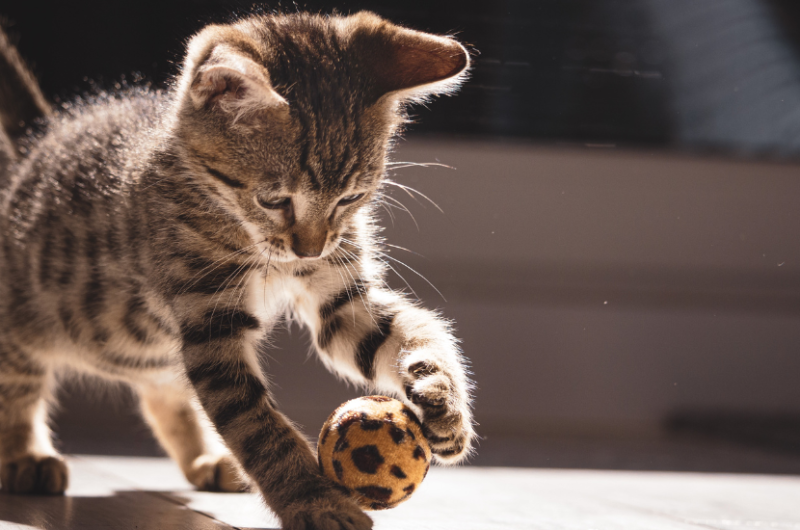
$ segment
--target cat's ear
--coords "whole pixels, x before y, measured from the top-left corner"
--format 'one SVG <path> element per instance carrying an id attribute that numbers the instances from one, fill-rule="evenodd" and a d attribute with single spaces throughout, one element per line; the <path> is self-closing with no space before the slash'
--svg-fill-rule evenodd
<path id="1" fill-rule="evenodd" d="M 252 60 L 233 51 L 219 49 L 215 50 L 211 60 L 198 68 L 190 87 L 190 93 L 195 106 L 219 105 L 223 110 L 238 112 L 286 105 L 287 103 L 271 86 L 265 69 Z"/>
<path id="2" fill-rule="evenodd" d="M 188 50 L 182 83 L 191 103 L 196 109 L 207 108 L 217 110 L 229 115 L 235 122 L 252 116 L 260 111 L 289 106 L 287 102 L 272 87 L 267 70 L 248 53 L 240 38 L 234 39 L 227 28 L 212 28 L 218 31 L 205 30 L 191 40 Z"/>
<path id="3" fill-rule="evenodd" d="M 372 72 L 378 92 L 383 94 L 394 93 L 402 99 L 412 99 L 450 92 L 456 89 L 464 79 L 470 63 L 468 51 L 454 39 L 403 28 L 388 22 L 370 12 L 362 12 L 348 18 L 348 24 L 353 44 L 357 47 L 362 60 Z"/>

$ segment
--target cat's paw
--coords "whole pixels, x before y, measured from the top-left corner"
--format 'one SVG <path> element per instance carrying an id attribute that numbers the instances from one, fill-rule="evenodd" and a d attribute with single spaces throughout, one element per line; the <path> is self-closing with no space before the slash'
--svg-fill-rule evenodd
<path id="1" fill-rule="evenodd" d="M 0 465 L 0 483 L 3 492 L 19 494 L 35 494 L 58 495 L 63 494 L 67 487 L 69 471 L 65 462 L 60 456 L 38 456 L 29 455 L 5 462 Z"/>
<path id="2" fill-rule="evenodd" d="M 433 362 L 427 361 L 417 361 L 407 366 L 405 378 L 405 393 L 409 401 L 420 408 L 422 412 L 423 430 L 430 444 L 432 452 L 441 463 L 458 463 L 470 454 L 474 434 L 466 391 L 460 391 L 449 375 Z"/>
<path id="3" fill-rule="evenodd" d="M 334 497 L 330 499 L 318 500 L 306 503 L 297 503 L 284 510 L 281 515 L 284 530 L 372 530 L 374 521 L 351 501 L 345 498 L 338 499 Z"/>
<path id="4" fill-rule="evenodd" d="M 248 492 L 249 486 L 233 456 L 229 455 L 201 455 L 194 460 L 186 473 L 187 479 L 200 490 L 209 491 L 236 492 Z"/>

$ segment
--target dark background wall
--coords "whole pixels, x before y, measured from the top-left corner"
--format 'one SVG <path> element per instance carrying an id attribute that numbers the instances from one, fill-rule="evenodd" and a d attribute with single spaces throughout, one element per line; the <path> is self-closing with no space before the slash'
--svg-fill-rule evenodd
<path id="1" fill-rule="evenodd" d="M 367 8 L 412 27 L 441 33 L 454 32 L 474 49 L 475 69 L 459 95 L 413 110 L 418 122 L 395 154 L 397 160 L 444 163 L 454 168 L 405 168 L 392 177 L 427 194 L 445 211 L 394 190 L 416 219 L 399 210 L 385 216 L 389 241 L 419 253 L 391 252 L 438 287 L 444 297 L 399 263 L 390 283 L 405 289 L 405 280 L 428 303 L 455 320 L 478 383 L 476 413 L 484 440 L 478 463 L 675 468 L 798 472 L 800 448 L 800 192 L 796 159 L 800 145 L 800 76 L 796 54 L 800 12 L 792 1 L 695 0 L 519 0 L 470 5 L 453 2 L 339 2 L 342 13 Z M 207 22 L 224 20 L 243 9 L 243 2 L 141 2 L 7 3 L 0 6 L 23 53 L 33 63 L 48 96 L 60 101 L 140 77 L 162 87 L 176 70 L 184 40 Z M 66 450 L 146 453 L 156 450 L 124 399 L 115 404 L 118 392 L 68 384 L 58 426 Z M 312 435 L 338 402 L 357 393 L 331 378 L 308 353 L 308 339 L 295 326 L 266 357 L 280 403 Z M 618 440 L 662 440 L 680 432 L 712 434 L 780 451 L 796 460 L 746 464 L 736 455 L 714 467 L 695 442 L 642 453 Z M 600 441 L 610 439 L 617 454 L 645 454 L 644 458 L 590 458 Z M 308 2 L 300 7 L 330 11 L 330 4 Z M 564 456 L 576 439 L 591 441 Z"/>
<path id="2" fill-rule="evenodd" d="M 315 11 L 331 12 L 335 8 L 344 13 L 367 9 L 414 28 L 441 33 L 454 33 L 474 50 L 476 62 L 471 81 L 456 99 L 441 101 L 433 112 L 421 108 L 416 111 L 421 119 L 419 131 L 482 135 L 517 136 L 562 141 L 626 141 L 635 144 L 658 144 L 668 141 L 669 129 L 663 79 L 657 74 L 664 61 L 662 46 L 653 36 L 644 11 L 634 2 L 595 2 L 588 0 L 521 0 L 481 3 L 408 1 L 403 2 L 385 1 L 302 2 L 297 7 Z M 91 1 L 76 3 L 9 2 L 1 11 L 15 22 L 11 29 L 20 33 L 19 49 L 36 64 L 46 91 L 67 97 L 91 87 L 88 80 L 110 87 L 126 73 L 128 80 L 134 71 L 159 84 L 175 72 L 174 63 L 181 61 L 183 41 L 206 23 L 224 21 L 250 10 L 252 3 L 232 1 L 110 2 Z M 264 9 L 295 10 L 293 3 L 266 3 Z M 631 72 L 625 76 L 611 74 L 617 67 Z"/>
<path id="3" fill-rule="evenodd" d="M 795 107 L 798 89 L 797 51 L 800 40 L 800 11 L 792 0 L 676 0 L 511 0 L 477 3 L 413 0 L 400 3 L 389 0 L 285 3 L 273 2 L 254 7 L 250 1 L 191 0 L 120 2 L 89 0 L 82 2 L 5 2 L 0 9 L 23 54 L 33 63 L 47 94 L 67 99 L 99 87 L 113 89 L 117 82 L 141 77 L 161 87 L 176 72 L 186 39 L 207 23 L 229 20 L 255 10 L 346 12 L 370 9 L 397 22 L 424 30 L 455 34 L 475 52 L 472 78 L 457 98 L 441 100 L 433 109 L 417 108 L 418 132 L 455 134 L 488 138 L 514 137 L 564 145 L 605 144 L 642 147 L 674 147 L 795 156 L 798 146 Z"/>

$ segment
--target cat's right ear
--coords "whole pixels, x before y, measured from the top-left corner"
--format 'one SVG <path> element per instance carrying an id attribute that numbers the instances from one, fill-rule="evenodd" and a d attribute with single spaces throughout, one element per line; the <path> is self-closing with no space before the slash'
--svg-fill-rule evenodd
<path id="1" fill-rule="evenodd" d="M 380 95 L 388 94 L 405 101 L 425 101 L 429 96 L 451 93 L 457 89 L 466 76 L 470 63 L 468 51 L 453 38 L 434 35 L 397 26 L 369 12 L 361 12 L 341 20 L 352 44 L 357 50 L 362 62 L 373 79 L 374 87 Z"/>
<path id="2" fill-rule="evenodd" d="M 239 34 L 227 35 L 227 28 L 211 27 L 203 31 L 192 39 L 189 45 L 181 83 L 184 91 L 195 109 L 209 109 L 221 112 L 230 117 L 234 123 L 241 121 L 247 121 L 265 111 L 289 106 L 286 100 L 275 91 L 270 82 L 267 70 L 246 51 L 248 47 Z"/>

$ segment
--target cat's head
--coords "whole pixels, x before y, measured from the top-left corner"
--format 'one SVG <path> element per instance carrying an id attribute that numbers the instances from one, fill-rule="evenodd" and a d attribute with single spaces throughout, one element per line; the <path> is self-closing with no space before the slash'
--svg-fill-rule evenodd
<path id="1" fill-rule="evenodd" d="M 173 131 L 191 165 L 194 180 L 224 208 L 237 218 L 260 248 L 269 250 L 272 260 L 285 261 L 323 257 L 333 251 L 358 219 L 364 218 L 381 185 L 388 144 L 402 123 L 402 105 L 455 89 L 469 66 L 468 52 L 454 40 L 402 28 L 368 12 L 346 17 L 298 14 L 251 17 L 226 26 L 209 26 L 191 39 L 178 86 L 177 112 Z"/>

